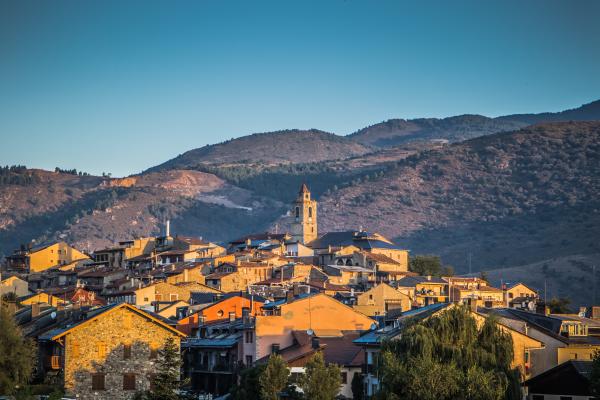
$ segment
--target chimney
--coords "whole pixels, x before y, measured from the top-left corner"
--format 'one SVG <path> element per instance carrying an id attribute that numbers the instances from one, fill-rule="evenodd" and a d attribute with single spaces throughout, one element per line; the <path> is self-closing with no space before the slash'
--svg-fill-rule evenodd
<path id="1" fill-rule="evenodd" d="M 294 296 L 293 290 L 287 290 L 286 295 L 286 300 L 287 302 L 291 302 L 293 300 Z"/>
<path id="2" fill-rule="evenodd" d="M 313 350 L 314 349 L 318 349 L 320 348 L 320 344 L 319 339 L 318 337 L 312 337 L 311 342 Z"/>
<path id="3" fill-rule="evenodd" d="M 235 321 L 236 317 L 236 315 L 235 311 L 231 311 L 230 313 L 229 311 L 229 321 L 231 322 Z"/>
<path id="4" fill-rule="evenodd" d="M 33 318 L 37 317 L 40 313 L 40 304 L 38 303 L 34 303 L 32 304 L 31 313 L 31 317 Z"/>
<path id="5" fill-rule="evenodd" d="M 272 349 L 272 354 L 278 354 L 280 351 L 280 344 L 278 343 L 274 343 L 271 345 Z"/>

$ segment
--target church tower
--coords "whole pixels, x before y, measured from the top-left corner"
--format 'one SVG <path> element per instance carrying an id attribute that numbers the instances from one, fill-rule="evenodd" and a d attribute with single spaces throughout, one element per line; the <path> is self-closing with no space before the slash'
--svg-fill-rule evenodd
<path id="1" fill-rule="evenodd" d="M 293 221 L 291 228 L 291 233 L 293 240 L 306 244 L 318 238 L 317 227 L 317 203 L 315 200 L 311 200 L 311 194 L 306 184 L 303 184 L 300 189 L 298 196 L 293 205 L 292 213 Z"/>

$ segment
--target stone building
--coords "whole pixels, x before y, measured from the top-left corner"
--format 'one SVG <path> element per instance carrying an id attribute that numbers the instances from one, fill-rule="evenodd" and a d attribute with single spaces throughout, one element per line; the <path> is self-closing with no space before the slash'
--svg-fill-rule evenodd
<path id="1" fill-rule="evenodd" d="M 307 186 L 303 184 L 300 189 L 292 211 L 293 215 L 293 222 L 291 226 L 291 230 L 292 240 L 304 244 L 306 244 L 318 238 L 317 221 L 317 201 L 311 199 L 311 194 Z"/>
<path id="2" fill-rule="evenodd" d="M 172 338 L 179 349 L 181 337 L 185 335 L 150 314 L 125 303 L 121 303 L 87 311 L 79 316 L 80 321 L 75 323 L 66 319 L 64 326 L 47 332 L 38 338 L 39 370 L 43 376 L 62 376 L 66 394 L 83 400 L 122 399 L 131 399 L 137 391 L 150 389 L 150 379 L 156 371 L 156 362 L 159 349 L 163 347 L 168 338 Z"/>

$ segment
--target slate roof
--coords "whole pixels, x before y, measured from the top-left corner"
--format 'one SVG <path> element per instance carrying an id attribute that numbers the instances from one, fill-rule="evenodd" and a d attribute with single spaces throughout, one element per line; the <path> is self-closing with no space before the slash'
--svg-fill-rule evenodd
<path id="1" fill-rule="evenodd" d="M 349 246 L 353 245 L 363 250 L 382 249 L 392 249 L 401 250 L 401 248 L 396 245 L 377 238 L 377 236 L 369 232 L 353 231 L 342 231 L 338 232 L 329 232 L 317 239 L 307 244 L 308 247 L 322 249 L 330 246 L 335 247 Z"/>

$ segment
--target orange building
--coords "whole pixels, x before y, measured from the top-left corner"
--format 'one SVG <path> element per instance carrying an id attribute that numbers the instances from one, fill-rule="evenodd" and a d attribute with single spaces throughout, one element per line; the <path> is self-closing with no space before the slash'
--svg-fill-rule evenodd
<path id="1" fill-rule="evenodd" d="M 250 315 L 257 316 L 262 310 L 263 302 L 250 299 L 238 295 L 236 296 L 228 297 L 209 305 L 201 310 L 178 321 L 177 326 L 178 330 L 185 333 L 189 336 L 194 336 L 197 329 L 200 323 L 204 323 L 227 319 L 238 318 L 242 318 L 242 309 L 249 309 Z"/>

